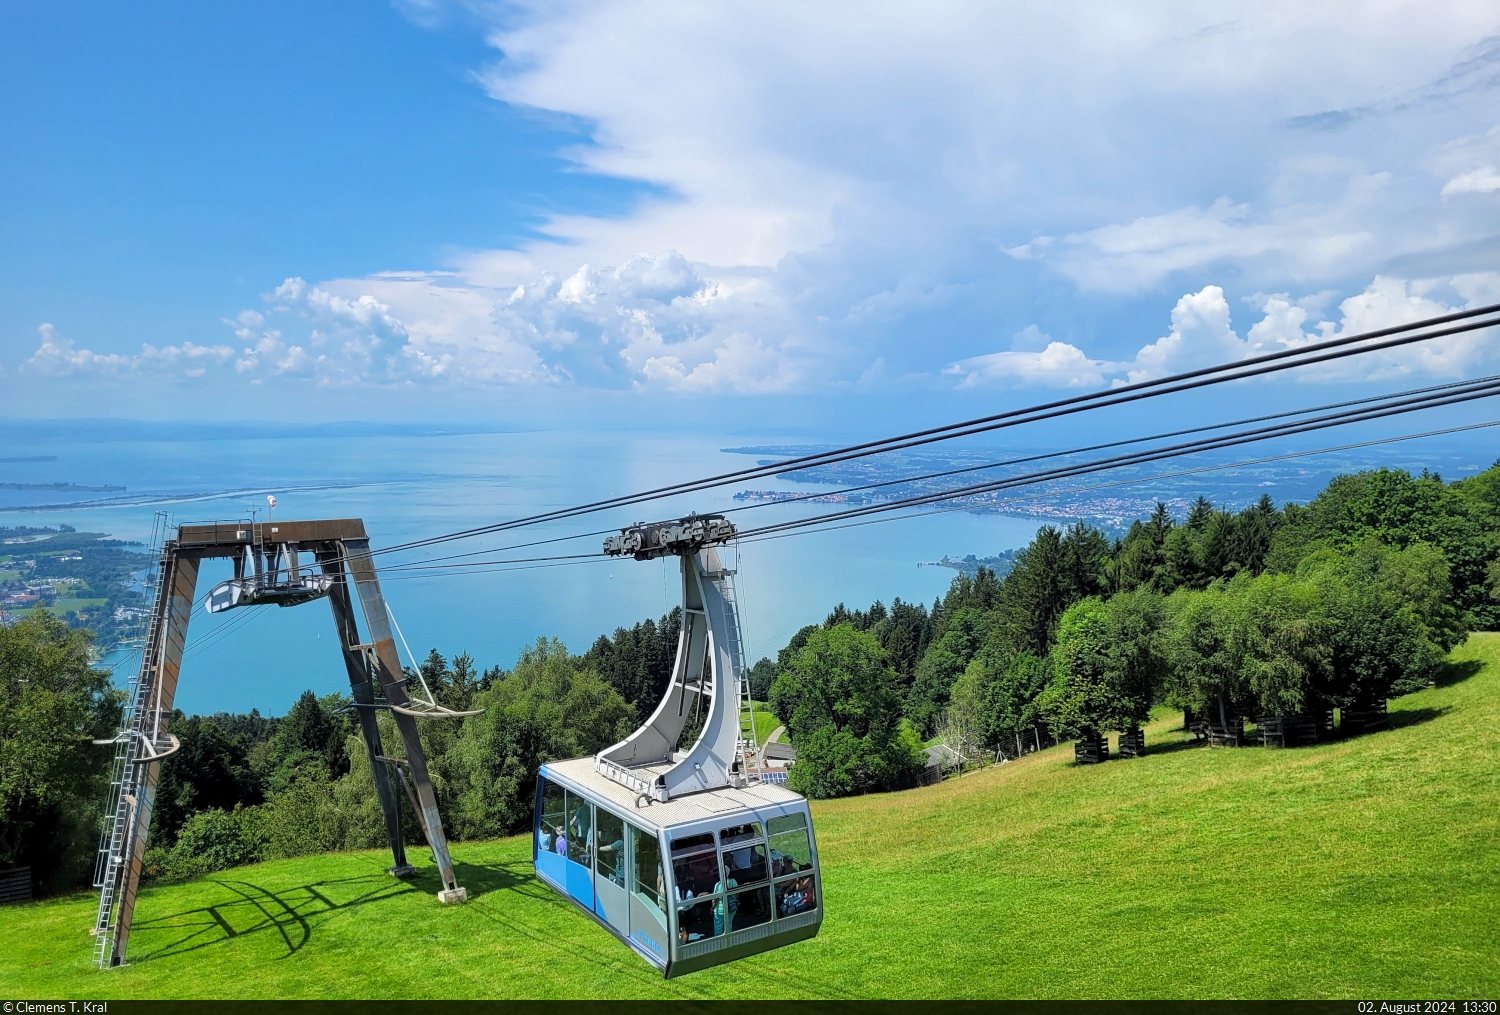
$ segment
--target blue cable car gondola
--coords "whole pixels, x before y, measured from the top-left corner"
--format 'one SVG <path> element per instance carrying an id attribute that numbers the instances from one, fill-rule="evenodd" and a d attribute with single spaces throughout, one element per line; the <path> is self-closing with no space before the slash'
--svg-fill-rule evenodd
<path id="1" fill-rule="evenodd" d="M 680 521 L 633 527 L 606 541 L 606 552 L 646 559 L 673 554 L 681 558 L 684 600 L 679 646 L 668 691 L 649 720 L 628 738 L 593 757 L 544 764 L 537 784 L 533 849 L 537 875 L 670 977 L 816 936 L 823 917 L 823 897 L 811 816 L 805 798 L 778 785 L 761 782 L 749 763 L 755 746 L 740 740 L 740 700 L 746 695 L 732 572 L 723 567 L 716 547 L 734 536 L 734 527 L 721 516 L 692 516 Z M 676 750 L 684 728 L 693 717 L 702 719 L 702 732 L 690 749 Z"/>

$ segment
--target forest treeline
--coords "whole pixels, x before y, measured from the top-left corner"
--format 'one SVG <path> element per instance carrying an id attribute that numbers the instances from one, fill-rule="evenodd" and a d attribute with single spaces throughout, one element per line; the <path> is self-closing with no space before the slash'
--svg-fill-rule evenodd
<path id="1" fill-rule="evenodd" d="M 769 704 L 799 750 L 790 785 L 811 796 L 837 796 L 903 785 L 924 762 L 922 745 L 940 733 L 992 751 L 1039 724 L 1061 738 L 1136 727 L 1158 703 L 1219 715 L 1277 715 L 1370 705 L 1429 684 L 1448 649 L 1472 630 L 1500 627 L 1500 465 L 1458 483 L 1390 469 L 1337 477 L 1309 504 L 1276 507 L 1269 498 L 1234 513 L 1201 500 L 1179 521 L 1162 506 L 1114 540 L 1090 526 L 1043 527 L 1003 579 L 986 570 L 959 576 L 932 606 L 895 599 L 852 611 L 841 605 L 751 669 L 752 694 Z M 170 726 L 182 749 L 162 765 L 147 865 L 148 877 L 181 878 L 258 859 L 385 845 L 370 765 L 348 695 L 305 692 L 286 715 L 175 716 Z M 426 721 L 419 726 L 445 824 L 455 840 L 496 837 L 529 828 L 536 771 L 547 760 L 591 754 L 627 735 L 662 697 L 675 653 L 681 614 L 676 611 L 600 638 L 581 655 L 541 638 L 508 670 L 432 651 L 418 668 L 443 705 L 484 711 L 461 721 Z M 86 743 L 114 732 L 120 705 L 106 678 L 88 666 L 88 636 L 40 613 L 0 634 L 0 864 L 30 864 L 43 891 L 69 889 L 88 880 L 107 773 L 107 750 Z M 401 744 L 387 712 L 379 714 L 386 753 L 399 753 Z M 420 828 L 402 803 L 408 843 L 421 843 Z"/>

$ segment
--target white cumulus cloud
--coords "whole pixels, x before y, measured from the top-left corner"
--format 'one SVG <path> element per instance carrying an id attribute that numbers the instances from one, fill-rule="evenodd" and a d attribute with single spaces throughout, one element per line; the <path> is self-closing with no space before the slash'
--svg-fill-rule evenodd
<path id="1" fill-rule="evenodd" d="M 38 347 L 21 366 L 22 371 L 37 375 L 56 377 L 85 376 L 121 376 L 147 372 L 158 376 L 194 379 L 204 376 L 210 369 L 228 362 L 234 351 L 226 345 L 199 345 L 191 342 L 162 346 L 143 343 L 138 354 L 101 353 L 75 347 L 71 341 L 58 334 L 53 325 L 44 323 L 38 329 L 40 340 Z"/>
<path id="2" fill-rule="evenodd" d="M 1242 338 L 1233 325 L 1230 306 L 1221 287 L 1212 285 L 1181 297 L 1173 309 L 1168 334 L 1140 348 L 1131 362 L 1115 363 L 1094 359 L 1072 344 L 1050 340 L 1041 351 L 1010 350 L 970 358 L 950 365 L 944 373 L 959 377 L 959 387 L 996 386 L 1100 387 L 1111 377 L 1115 384 L 1140 382 L 1325 340 L 1371 332 L 1490 303 L 1500 299 L 1500 271 L 1436 279 L 1407 280 L 1379 275 L 1361 292 L 1339 303 L 1340 319 L 1313 321 L 1309 308 L 1321 303 L 1326 293 L 1296 301 L 1284 293 L 1260 296 L 1256 301 L 1260 316 Z M 1297 370 L 1298 380 L 1330 382 L 1418 376 L 1446 379 L 1463 377 L 1470 369 L 1500 353 L 1500 336 L 1487 329 L 1436 338 Z M 1440 289 L 1450 290 L 1457 298 L 1450 304 L 1436 295 Z M 1034 326 L 1016 337 L 1035 337 Z"/>
<path id="3" fill-rule="evenodd" d="M 282 375 L 306 377 L 324 385 L 429 383 L 478 385 L 579 383 L 604 387 L 757 393 L 786 389 L 804 377 L 800 332 L 782 297 L 760 272 L 716 270 L 707 276 L 676 251 L 636 253 L 615 267 L 581 264 L 565 274 L 545 271 L 498 279 L 484 262 L 462 271 L 393 273 L 312 283 L 290 278 L 267 296 L 263 310 L 250 309 L 225 322 L 242 343 L 235 369 L 256 380 Z"/>
<path id="4" fill-rule="evenodd" d="M 1442 197 L 1448 197 L 1460 194 L 1486 194 L 1500 191 L 1500 173 L 1492 166 L 1487 166 L 1456 176 L 1445 184 L 1440 192 Z"/>
<path id="5" fill-rule="evenodd" d="M 1106 373 L 1118 370 L 1118 365 L 1090 358 L 1074 345 L 1053 340 L 1033 324 L 1014 336 L 1010 350 L 973 357 L 954 363 L 945 369 L 944 374 L 960 377 L 959 387 L 966 388 L 990 385 L 1008 387 L 1094 388 L 1104 384 Z"/>

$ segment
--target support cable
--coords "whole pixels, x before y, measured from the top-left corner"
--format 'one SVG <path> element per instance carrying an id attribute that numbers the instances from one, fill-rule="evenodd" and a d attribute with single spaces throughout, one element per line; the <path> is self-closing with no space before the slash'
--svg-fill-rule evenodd
<path id="1" fill-rule="evenodd" d="M 1500 325 L 1500 303 L 1387 328 L 1329 340 L 1023 408 L 787 460 L 772 465 L 742 469 L 695 480 L 381 548 L 373 553 L 398 552 L 543 523 L 698 491 L 735 482 L 840 462 L 1106 407 L 1325 362 Z"/>
<path id="2" fill-rule="evenodd" d="M 1229 469 L 1236 469 L 1321 455 L 1485 429 L 1500 426 L 1500 419 L 1445 429 L 1408 434 L 1311 450 L 1205 466 L 1060 490 L 1048 491 L 996 501 L 981 506 L 987 508 L 1027 501 L 1049 499 L 1069 494 L 1108 489 Z M 892 516 L 760 536 L 743 540 L 750 543 L 919 518 L 962 511 L 975 511 L 979 506 L 965 504 Z"/>
<path id="3" fill-rule="evenodd" d="M 1120 487 L 1229 469 L 1247 467 L 1428 438 L 1500 427 L 1500 419 L 1481 423 L 1401 435 L 1246 460 L 1203 466 L 1085 486 L 1032 494 L 981 505 L 964 504 L 835 524 L 831 523 L 746 538 L 742 532 L 739 542 L 754 543 L 856 527 L 896 522 L 961 511 L 971 511 L 1024 501 L 1048 499 L 1068 494 Z M 466 574 L 482 574 L 607 562 L 616 559 L 600 555 L 594 559 L 517 567 L 479 566 Z M 429 580 L 456 577 L 453 573 L 439 574 L 411 574 L 391 580 Z"/>
<path id="4" fill-rule="evenodd" d="M 1428 394 L 1470 391 L 1500 382 L 1500 374 L 1485 377 L 1342 401 L 1115 441 L 898 478 L 781 498 L 725 509 L 722 514 L 740 513 L 779 505 L 803 502 L 834 494 L 844 495 L 998 468 L 1068 457 L 1089 452 L 1223 429 L 1246 424 L 1303 416 L 1324 410 L 1382 403 Z M 448 561 L 462 562 L 446 565 L 458 569 L 478 564 L 523 563 L 568 559 L 573 557 L 526 558 L 502 561 L 471 559 L 483 555 L 612 534 L 612 528 L 399 563 L 382 568 L 382 574 L 426 568 Z"/>
<path id="5" fill-rule="evenodd" d="M 1333 405 L 1362 406 L 1290 423 L 1279 423 L 1264 427 L 1127 453 L 1091 462 L 1069 464 L 1029 474 L 928 493 L 742 531 L 742 536 L 818 524 L 817 519 L 850 517 L 926 504 L 1120 467 L 1290 435 L 1493 396 L 1500 393 L 1500 374 L 1474 381 L 1423 388 L 1374 399 L 1359 399 Z M 592 559 L 598 554 L 573 554 L 553 557 L 483 560 L 428 564 L 419 561 L 390 566 L 385 573 L 448 570 L 467 574 L 475 566 L 519 564 Z M 1069 451 L 962 469 L 954 473 L 1079 453 Z M 1085 451 L 1159 439 L 1170 434 L 1108 443 L 1078 450 Z M 1304 415 L 1317 409 L 1302 409 L 1252 418 L 1278 420 Z M 838 491 L 842 493 L 914 480 L 906 479 Z M 1222 424 L 1177 432 L 1198 433 L 1236 424 Z"/>
<path id="6" fill-rule="evenodd" d="M 1139 437 L 1125 439 L 1062 451 L 1045 453 L 852 486 L 840 486 L 836 489 L 765 501 L 724 510 L 723 514 L 737 513 L 776 505 L 796 503 L 834 494 L 842 495 L 1022 464 L 1199 433 L 1252 423 L 1294 417 L 1331 409 L 1381 402 L 1402 397 L 1434 392 L 1468 389 L 1500 382 L 1500 374 L 1487 377 L 1332 403 Z"/>
<path id="7" fill-rule="evenodd" d="M 1118 456 L 960 488 L 764 526 L 742 531 L 742 538 L 817 524 L 821 521 L 856 517 L 931 503 L 1116 468 L 1302 433 L 1500 395 L 1500 384 L 1492 384 L 1482 389 L 1438 398 L 1404 400 L 1390 405 L 1355 413 L 1339 413 L 1300 423 L 1271 427 Z"/>

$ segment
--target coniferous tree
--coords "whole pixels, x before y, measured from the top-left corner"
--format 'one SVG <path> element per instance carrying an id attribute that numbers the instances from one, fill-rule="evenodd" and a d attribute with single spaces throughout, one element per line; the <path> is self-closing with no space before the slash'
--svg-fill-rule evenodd
<path id="1" fill-rule="evenodd" d="M 251 806 L 264 802 L 261 787 L 250 766 L 245 741 L 227 734 L 213 719 L 196 716 L 186 717 L 178 710 L 169 724 L 169 731 L 179 739 L 180 748 L 161 763 L 152 815 L 150 838 L 154 844 L 168 846 L 175 842 L 179 830 L 192 814 L 212 808 L 230 812 L 237 806 Z"/>
<path id="2" fill-rule="evenodd" d="M 675 660 L 681 620 L 681 608 L 675 608 L 657 622 L 648 619 L 629 628 L 617 628 L 613 637 L 601 636 L 584 655 L 582 665 L 595 671 L 641 714 L 649 714 L 665 694 Z"/>
<path id="3" fill-rule="evenodd" d="M 1029 546 L 1017 556 L 1015 565 L 1005 581 L 1000 608 L 1000 620 L 1009 643 L 1015 650 L 1043 654 L 1049 650 L 1057 621 L 1072 602 L 1072 584 L 1066 571 L 1062 536 L 1053 526 L 1043 526 Z"/>

